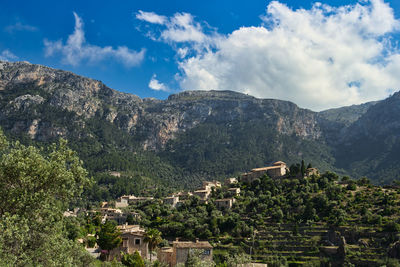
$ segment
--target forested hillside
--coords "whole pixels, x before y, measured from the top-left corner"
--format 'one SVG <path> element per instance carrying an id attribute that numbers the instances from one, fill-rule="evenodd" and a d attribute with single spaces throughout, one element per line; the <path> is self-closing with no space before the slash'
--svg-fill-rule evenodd
<path id="1" fill-rule="evenodd" d="M 10 138 L 43 147 L 60 137 L 66 138 L 72 148 L 78 152 L 86 167 L 97 180 L 97 186 L 93 191 L 93 199 L 106 199 L 125 194 L 141 192 L 157 192 L 160 187 L 152 185 L 175 187 L 196 187 L 203 179 L 220 178 L 241 173 L 253 168 L 263 166 L 277 160 L 284 160 L 288 165 L 303 160 L 314 162 L 322 171 L 331 170 L 356 177 L 367 176 L 374 182 L 389 183 L 399 175 L 397 140 L 399 120 L 395 115 L 399 107 L 398 94 L 379 102 L 325 111 L 319 113 L 300 108 L 291 102 L 269 99 L 259 99 L 243 94 L 226 91 L 188 91 L 170 96 L 167 100 L 145 99 L 116 91 L 97 81 L 68 72 L 22 62 L 13 63 L 0 62 L 0 125 Z M 121 177 L 110 176 L 109 171 L 118 171 Z"/>

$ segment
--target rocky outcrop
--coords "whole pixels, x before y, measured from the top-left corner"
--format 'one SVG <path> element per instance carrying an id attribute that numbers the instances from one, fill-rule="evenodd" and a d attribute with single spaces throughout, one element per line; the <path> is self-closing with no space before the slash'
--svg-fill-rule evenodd
<path id="1" fill-rule="evenodd" d="M 398 117 L 400 104 L 400 93 L 395 94 L 386 100 L 325 111 L 319 113 L 300 108 L 292 102 L 270 99 L 260 99 L 244 94 L 228 91 L 187 91 L 172 95 L 165 100 L 150 98 L 142 99 L 135 95 L 119 92 L 108 87 L 99 81 L 76 75 L 69 72 L 23 62 L 0 62 L 0 126 L 14 134 L 21 134 L 35 140 L 47 141 L 60 137 L 75 139 L 91 137 L 102 138 L 103 131 L 115 131 L 115 136 L 121 136 L 120 131 L 126 135 L 143 149 L 160 153 L 166 151 L 179 159 L 179 152 L 186 151 L 185 156 L 193 152 L 197 155 L 191 164 L 197 164 L 196 159 L 207 161 L 211 153 L 216 157 L 210 161 L 216 161 L 226 157 L 239 157 L 246 156 L 251 159 L 247 164 L 264 164 L 276 157 L 289 162 L 295 162 L 304 158 L 312 161 L 317 160 L 322 170 L 339 168 L 343 173 L 347 172 L 356 176 L 366 175 L 372 178 L 386 177 L 390 180 L 400 175 L 400 168 L 397 163 L 400 158 L 400 121 Z M 224 138 L 209 151 L 206 144 L 215 140 L 207 140 L 207 134 L 202 133 L 202 142 L 196 149 L 192 146 L 196 132 L 203 125 L 208 125 L 210 129 L 221 131 Z M 179 149 L 170 144 L 182 136 L 186 138 L 184 143 L 179 143 Z M 259 144 L 263 144 L 262 149 L 271 149 L 274 153 L 256 150 Z M 101 130 L 87 129 L 94 121 Z M 224 158 L 227 170 L 236 171 L 235 166 L 230 166 Z M 125 144 L 121 147 L 130 151 L 136 149 Z M 251 135 L 253 130 L 246 127 L 258 128 L 256 135 Z M 247 154 L 241 153 L 250 147 L 257 152 L 249 150 Z M 254 152 L 258 155 L 252 159 L 249 155 Z M 231 152 L 239 145 L 240 151 Z M 223 152 L 219 154 L 214 152 L 217 148 Z M 193 136 L 183 136 L 188 132 Z M 114 144 L 101 144 L 106 147 Z M 235 134 L 241 137 L 236 139 Z"/>
<path id="2" fill-rule="evenodd" d="M 99 81 L 79 76 L 69 72 L 53 69 L 43 66 L 20 62 L 14 63 L 2 62 L 0 69 L 0 90 L 5 94 L 13 92 L 16 97 L 10 100 L 9 105 L 13 107 L 14 112 L 31 112 L 29 107 L 33 105 L 48 105 L 71 112 L 83 120 L 98 117 L 114 124 L 123 130 L 135 135 L 141 136 L 144 149 L 159 150 L 163 148 L 167 142 L 175 137 L 176 133 L 183 132 L 207 121 L 215 123 L 227 123 L 237 120 L 247 121 L 257 119 L 261 120 L 275 128 L 282 134 L 299 136 L 308 139 L 319 139 L 322 133 L 314 112 L 298 108 L 295 104 L 285 101 L 266 99 L 259 99 L 243 94 L 227 91 L 188 91 L 173 95 L 166 100 L 162 101 L 154 99 L 141 99 L 136 96 L 119 92 L 109 88 Z M 22 124 L 27 127 L 22 127 L 18 122 L 13 131 L 23 130 L 32 138 L 38 138 L 40 113 L 35 119 Z M 47 129 L 47 132 L 60 132 Z M 16 92 L 21 91 L 21 96 Z"/>

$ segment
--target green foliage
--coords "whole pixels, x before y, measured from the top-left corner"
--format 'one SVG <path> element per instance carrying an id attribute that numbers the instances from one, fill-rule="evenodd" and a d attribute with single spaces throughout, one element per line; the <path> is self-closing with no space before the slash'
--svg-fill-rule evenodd
<path id="1" fill-rule="evenodd" d="M 188 253 L 188 256 L 186 261 L 184 265 L 186 267 L 211 267 L 215 266 L 215 263 L 213 261 L 209 261 L 203 260 L 201 256 L 202 254 L 202 250 L 200 249 L 190 249 Z"/>
<path id="2" fill-rule="evenodd" d="M 150 260 L 151 262 L 152 254 L 153 250 L 157 247 L 157 245 L 161 243 L 162 239 L 161 236 L 161 232 L 156 229 L 147 229 L 144 240 L 146 242 L 148 242 L 148 246 L 150 251 Z"/>
<path id="3" fill-rule="evenodd" d="M 73 239 L 77 237 L 77 231 L 65 231 L 72 227 L 66 226 L 62 214 L 75 199 L 79 198 L 84 188 L 89 185 L 90 181 L 87 177 L 81 162 L 74 152 L 67 147 L 66 141 L 62 140 L 57 145 L 53 144 L 48 151 L 40 150 L 31 146 L 26 147 L 18 143 L 8 144 L 4 137 L 0 132 L 0 141 L 2 145 L 0 155 L 0 254 L 3 264 L 11 266 L 45 266 L 89 264 L 92 260 Z"/>
<path id="4" fill-rule="evenodd" d="M 121 263 L 129 267 L 145 267 L 145 264 L 138 251 L 135 251 L 134 254 L 123 254 L 121 258 Z"/>
<path id="5" fill-rule="evenodd" d="M 97 244 L 103 249 L 109 251 L 119 246 L 122 242 L 122 240 L 120 236 L 121 232 L 117 229 L 116 224 L 116 222 L 111 220 L 101 225 L 100 230 L 98 234 Z"/>

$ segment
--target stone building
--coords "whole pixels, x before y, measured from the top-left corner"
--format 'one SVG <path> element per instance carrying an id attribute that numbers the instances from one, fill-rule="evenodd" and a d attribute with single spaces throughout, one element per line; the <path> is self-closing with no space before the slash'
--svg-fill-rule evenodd
<path id="1" fill-rule="evenodd" d="M 250 183 L 256 179 L 257 178 L 261 177 L 265 174 L 266 174 L 271 178 L 279 178 L 285 176 L 286 174 L 287 167 L 285 163 L 281 161 L 278 161 L 272 164 L 274 165 L 272 166 L 252 169 L 249 173 L 242 174 L 241 181 L 246 183 Z"/>
<path id="2" fill-rule="evenodd" d="M 219 188 L 221 187 L 221 183 L 218 181 L 203 181 L 203 189 L 208 190 L 212 191 L 211 190 L 211 188 Z"/>
<path id="3" fill-rule="evenodd" d="M 229 192 L 231 196 L 239 196 L 240 194 L 240 188 L 229 188 L 228 191 Z"/>
<path id="4" fill-rule="evenodd" d="M 148 257 L 148 243 L 144 241 L 145 235 L 145 230 L 138 225 L 122 225 L 117 227 L 121 232 L 122 244 L 118 247 L 110 251 L 110 259 L 116 258 L 116 259 L 120 260 L 121 252 L 125 253 L 132 254 L 136 251 L 138 251 L 142 258 L 145 259 Z"/>
<path id="5" fill-rule="evenodd" d="M 115 205 L 117 208 L 121 208 L 126 207 L 133 204 L 137 204 L 143 202 L 151 200 L 155 200 L 154 199 L 153 197 L 137 197 L 133 195 L 123 195 L 117 199 Z"/>
<path id="6" fill-rule="evenodd" d="M 202 260 L 207 261 L 212 261 L 212 250 L 213 248 L 208 241 L 200 241 L 196 240 L 196 242 L 187 241 L 183 241 L 175 240 L 173 244 L 172 248 L 167 248 L 163 249 L 158 252 L 158 260 L 167 264 L 171 267 L 173 267 L 180 263 L 186 263 L 189 253 L 193 252 L 195 251 L 199 253 Z"/>
<path id="7" fill-rule="evenodd" d="M 172 195 L 172 196 L 164 198 L 163 203 L 167 205 L 170 205 L 172 207 L 176 207 L 176 206 L 179 201 L 179 196 Z"/>
<path id="8" fill-rule="evenodd" d="M 193 195 L 195 195 L 199 197 L 202 202 L 203 202 L 207 201 L 211 193 L 211 190 L 207 189 L 199 189 L 201 190 L 197 190 L 193 192 Z"/>
<path id="9" fill-rule="evenodd" d="M 306 170 L 305 175 L 306 177 L 310 177 L 314 175 L 317 176 L 321 175 L 320 174 L 318 169 L 316 168 L 309 168 L 307 169 Z"/>
<path id="10" fill-rule="evenodd" d="M 227 178 L 224 183 L 226 183 L 224 184 L 228 186 L 233 185 L 238 183 L 238 182 L 237 178 Z"/>
<path id="11" fill-rule="evenodd" d="M 231 209 L 233 205 L 234 202 L 235 204 L 236 199 L 232 198 L 228 198 L 224 199 L 221 199 L 215 200 L 215 204 L 217 208 L 222 209 Z"/>
<path id="12" fill-rule="evenodd" d="M 118 224 L 122 224 L 126 222 L 127 217 L 128 216 L 119 209 L 109 208 L 100 208 L 100 210 L 99 210 L 102 216 L 102 222 L 104 222 L 108 220 L 113 220 L 117 222 Z"/>

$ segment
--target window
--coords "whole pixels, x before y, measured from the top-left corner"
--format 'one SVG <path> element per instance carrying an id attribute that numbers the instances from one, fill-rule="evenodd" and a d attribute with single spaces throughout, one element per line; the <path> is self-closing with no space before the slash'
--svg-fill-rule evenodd
<path id="1" fill-rule="evenodd" d="M 203 254 L 206 255 L 210 255 L 210 249 L 205 249 L 207 250 L 204 250 Z"/>
<path id="2" fill-rule="evenodd" d="M 125 239 L 124 237 L 123 242 L 123 247 L 128 247 L 128 239 Z"/>
<path id="3" fill-rule="evenodd" d="M 135 239 L 135 245 L 140 245 L 140 241 L 142 240 L 138 239 Z"/>

